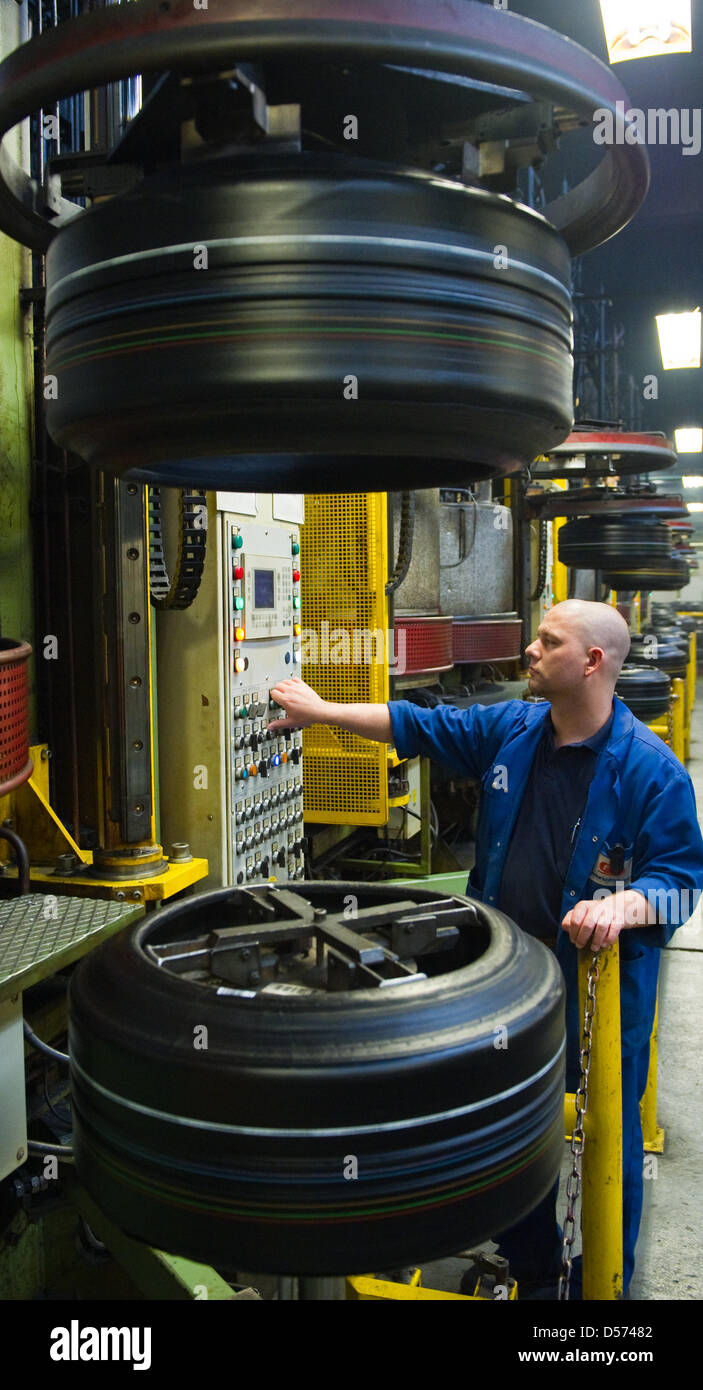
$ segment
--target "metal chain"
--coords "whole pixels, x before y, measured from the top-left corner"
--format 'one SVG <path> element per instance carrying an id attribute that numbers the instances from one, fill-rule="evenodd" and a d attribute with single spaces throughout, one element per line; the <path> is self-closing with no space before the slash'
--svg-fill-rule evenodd
<path id="1" fill-rule="evenodd" d="M 575 1095 L 576 1121 L 571 1138 L 572 1166 L 566 1184 L 567 1208 L 563 1229 L 561 1273 L 558 1284 L 558 1300 L 568 1300 L 572 1267 L 572 1249 L 576 1233 L 575 1216 L 575 1207 L 581 1192 L 581 1177 L 582 1159 L 585 1142 L 584 1119 L 588 1103 L 588 1085 L 593 1037 L 592 1033 L 596 1004 L 596 987 L 599 977 L 598 952 L 592 954 L 588 972 L 587 989 L 580 1057 L 580 1076 L 579 1085 Z"/>

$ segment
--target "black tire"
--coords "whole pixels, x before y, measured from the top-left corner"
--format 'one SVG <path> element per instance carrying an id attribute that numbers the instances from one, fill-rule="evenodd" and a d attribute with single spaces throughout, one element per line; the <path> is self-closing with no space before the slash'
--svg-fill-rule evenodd
<path id="1" fill-rule="evenodd" d="M 688 650 L 683 648 L 679 644 L 657 637 L 656 645 L 648 646 L 638 642 L 633 637 L 627 663 L 642 669 L 657 669 L 672 677 L 685 677 L 688 661 Z"/>
<path id="2" fill-rule="evenodd" d="M 417 956 L 428 979 L 400 986 L 333 993 L 218 995 L 213 988 L 166 972 L 147 954 L 152 947 L 252 919 L 252 894 L 227 888 L 179 903 L 98 948 L 80 965 L 71 982 L 69 1043 L 74 1091 L 74 1147 L 78 1174 L 100 1207 L 131 1236 L 221 1268 L 295 1274 L 344 1274 L 445 1255 L 503 1229 L 533 1208 L 554 1183 L 563 1153 L 564 993 L 561 972 L 552 954 L 502 914 L 462 898 L 442 899 L 462 914 L 457 940 L 449 954 Z M 351 892 L 361 908 L 410 899 L 421 906 L 442 897 L 426 889 L 338 883 L 305 883 L 295 887 L 309 902 L 337 911 Z M 194 1028 L 207 1026 L 208 1050 L 194 1048 Z M 358 1161 L 358 1179 L 343 1176 L 349 1157 Z"/>
<path id="3" fill-rule="evenodd" d="M 622 668 L 614 690 L 636 717 L 648 724 L 664 716 L 668 711 L 671 693 L 671 678 L 665 671 L 655 668 L 646 668 L 629 663 Z"/>
<path id="4" fill-rule="evenodd" d="M 417 488 L 434 483 L 458 484 L 525 466 L 568 434 L 572 416 L 570 256 L 559 234 L 541 215 L 501 197 L 432 176 L 339 156 L 261 156 L 256 159 L 213 161 L 172 170 L 141 182 L 135 191 L 92 208 L 57 232 L 47 256 L 47 373 L 58 378 L 57 398 L 47 401 L 47 426 L 54 440 L 93 464 L 141 481 L 208 488 L 241 486 L 315 492 Z M 357 377 L 358 399 L 345 399 L 345 380 Z M 207 247 L 207 269 L 194 269 L 195 252 Z M 509 262 L 496 264 L 496 247 L 509 247 Z"/>
<path id="5" fill-rule="evenodd" d="M 662 590 L 676 590 L 685 586 L 690 579 L 688 564 L 673 559 L 667 563 L 661 562 L 657 564 L 647 560 L 642 567 L 613 570 L 603 575 L 604 582 L 609 589 L 636 592 L 646 592 Z"/>
<path id="6" fill-rule="evenodd" d="M 579 568 L 624 571 L 644 565 L 649 569 L 658 569 L 660 561 L 666 569 L 670 568 L 671 540 L 669 528 L 656 518 L 633 517 L 624 519 L 605 517 L 586 517 L 567 522 L 559 532 L 559 559 L 565 565 Z"/>

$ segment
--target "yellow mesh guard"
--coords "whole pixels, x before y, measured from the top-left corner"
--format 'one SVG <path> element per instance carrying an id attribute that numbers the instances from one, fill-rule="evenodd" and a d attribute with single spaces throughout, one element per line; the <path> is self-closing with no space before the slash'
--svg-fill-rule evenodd
<path id="1" fill-rule="evenodd" d="M 385 703 L 389 696 L 388 604 L 384 588 L 388 572 L 386 493 L 308 495 L 305 500 L 305 524 L 301 533 L 302 649 L 303 678 L 326 700 L 346 703 Z M 334 727 L 316 726 L 303 732 L 305 820 L 333 824 L 386 824 L 388 817 L 387 745 L 373 743 Z"/>

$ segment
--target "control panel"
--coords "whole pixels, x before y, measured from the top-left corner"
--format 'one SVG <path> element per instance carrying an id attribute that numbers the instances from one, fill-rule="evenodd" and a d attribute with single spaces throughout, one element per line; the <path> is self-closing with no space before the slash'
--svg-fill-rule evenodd
<path id="1" fill-rule="evenodd" d="M 259 524 L 242 517 L 224 514 L 223 554 L 227 568 L 228 696 L 227 704 L 228 750 L 227 800 L 229 809 L 228 880 L 238 886 L 272 878 L 293 880 L 304 878 L 303 831 L 302 732 L 291 730 L 267 732 L 268 721 L 284 714 L 270 694 L 280 680 L 300 673 L 301 646 L 299 532 L 297 527 Z"/>

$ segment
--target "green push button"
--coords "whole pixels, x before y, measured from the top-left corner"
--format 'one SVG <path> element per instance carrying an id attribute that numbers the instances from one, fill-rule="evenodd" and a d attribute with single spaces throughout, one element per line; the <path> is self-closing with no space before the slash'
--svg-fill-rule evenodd
<path id="1" fill-rule="evenodd" d="M 232 540 L 234 550 L 235 549 L 240 549 L 243 545 L 243 537 L 239 534 L 235 534 Z"/>
<path id="2" fill-rule="evenodd" d="M 234 606 L 236 610 L 242 610 L 244 607 L 244 598 L 238 595 L 234 599 Z"/>
<path id="3" fill-rule="evenodd" d="M 295 540 L 292 544 L 292 555 L 298 555 L 300 551 L 300 544 Z"/>

